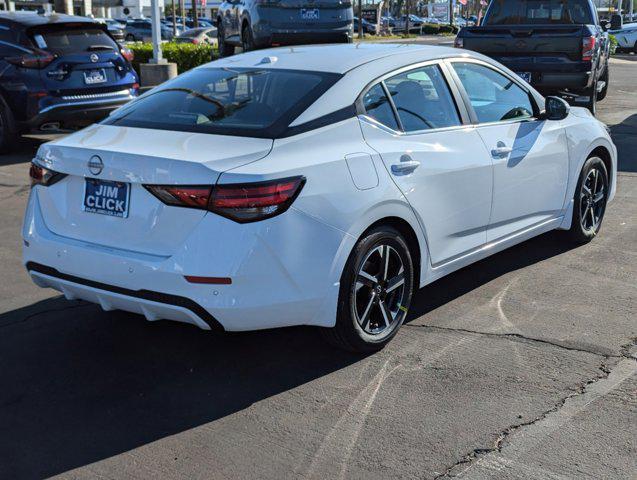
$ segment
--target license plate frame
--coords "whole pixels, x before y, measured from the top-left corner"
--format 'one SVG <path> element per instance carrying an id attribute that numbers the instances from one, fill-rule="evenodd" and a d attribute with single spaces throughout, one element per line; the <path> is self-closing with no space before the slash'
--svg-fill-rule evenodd
<path id="1" fill-rule="evenodd" d="M 84 71 L 84 81 L 86 85 L 93 85 L 105 83 L 107 82 L 107 78 L 105 69 L 102 68 L 98 69 L 93 69 Z"/>
<path id="2" fill-rule="evenodd" d="M 82 210 L 87 213 L 91 213 L 120 218 L 128 218 L 130 207 L 130 193 L 131 187 L 129 183 L 104 180 L 92 178 L 85 178 L 84 192 L 82 203 Z M 96 191 L 101 186 L 103 190 Z M 93 199 L 89 202 L 89 198 Z"/>
<path id="3" fill-rule="evenodd" d="M 525 81 L 530 84 L 532 80 L 532 73 L 530 72 L 516 72 L 517 75 Z"/>
<path id="4" fill-rule="evenodd" d="M 302 20 L 307 20 L 312 21 L 321 19 L 320 18 L 320 9 L 316 8 L 304 8 L 300 9 L 300 16 Z"/>

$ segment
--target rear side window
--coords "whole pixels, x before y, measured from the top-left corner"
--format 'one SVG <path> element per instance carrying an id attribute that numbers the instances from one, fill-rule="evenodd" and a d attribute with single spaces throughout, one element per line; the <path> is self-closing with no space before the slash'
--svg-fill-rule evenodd
<path id="1" fill-rule="evenodd" d="M 380 123 L 389 127 L 395 130 L 399 130 L 399 127 L 397 123 L 389 100 L 380 84 L 378 84 L 373 87 L 364 95 L 363 102 L 365 110 L 368 116 L 374 119 Z"/>
<path id="2" fill-rule="evenodd" d="M 264 138 L 275 138 L 283 133 L 292 121 L 342 76 L 338 74 L 319 72 L 276 69 L 220 68 L 198 68 L 182 75 L 129 104 L 107 119 L 104 123 L 122 126 L 218 134 L 250 136 Z"/>
<path id="3" fill-rule="evenodd" d="M 408 132 L 456 126 L 461 124 L 457 110 L 445 80 L 438 66 L 430 65 L 399 74 L 385 81 L 397 111 L 404 130 Z"/>
<path id="4" fill-rule="evenodd" d="M 453 66 L 467 94 L 480 123 L 487 123 L 503 121 L 527 119 L 533 117 L 533 106 L 529 94 L 509 78 L 485 66 L 471 63 L 453 62 Z"/>
<path id="5" fill-rule="evenodd" d="M 484 24 L 489 25 L 543 24 L 595 24 L 595 19 L 588 0 L 494 0 L 489 8 Z"/>
<path id="6" fill-rule="evenodd" d="M 36 29 L 32 34 L 33 41 L 37 47 L 58 55 L 82 52 L 107 48 L 117 50 L 117 45 L 105 32 L 98 27 L 81 27 L 63 28 Z"/>

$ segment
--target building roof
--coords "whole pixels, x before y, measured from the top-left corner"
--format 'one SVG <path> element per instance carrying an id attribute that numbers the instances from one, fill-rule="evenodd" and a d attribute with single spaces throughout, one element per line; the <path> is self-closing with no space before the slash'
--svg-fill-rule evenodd
<path id="1" fill-rule="evenodd" d="M 425 61 L 445 57 L 458 55 L 458 50 L 452 48 L 427 45 L 380 43 L 359 43 L 355 44 L 317 45 L 283 47 L 253 51 L 243 54 L 221 59 L 208 66 L 215 67 L 251 67 L 260 66 L 272 68 L 319 71 L 339 73 L 345 73 L 362 65 L 385 57 L 412 57 L 417 54 L 419 61 Z"/>
<path id="2" fill-rule="evenodd" d="M 86 17 L 62 14 L 43 15 L 32 12 L 2 12 L 0 15 L 0 20 L 3 20 L 16 23 L 28 27 L 64 23 L 96 23 L 94 20 Z"/>

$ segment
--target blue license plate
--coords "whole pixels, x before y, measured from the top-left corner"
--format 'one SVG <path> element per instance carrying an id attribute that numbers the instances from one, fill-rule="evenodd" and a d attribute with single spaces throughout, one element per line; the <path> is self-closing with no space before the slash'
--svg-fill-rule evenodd
<path id="1" fill-rule="evenodd" d="M 129 194 L 130 190 L 129 184 L 120 182 L 92 179 L 87 178 L 85 181 L 85 189 L 83 205 L 83 210 L 86 212 L 124 218 L 128 217 Z"/>
<path id="2" fill-rule="evenodd" d="M 319 9 L 301 9 L 300 13 L 301 19 L 306 20 L 319 20 Z"/>

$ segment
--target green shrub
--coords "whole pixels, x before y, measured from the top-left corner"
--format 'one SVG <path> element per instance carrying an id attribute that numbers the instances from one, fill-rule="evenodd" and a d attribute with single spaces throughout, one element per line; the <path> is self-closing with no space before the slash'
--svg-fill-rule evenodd
<path id="1" fill-rule="evenodd" d="M 444 34 L 457 34 L 459 30 L 459 29 L 456 25 L 452 26 L 447 24 L 441 24 L 443 25 L 439 25 L 439 33 Z"/>
<path id="2" fill-rule="evenodd" d="M 434 34 L 438 34 L 440 30 L 440 25 L 436 24 L 425 24 L 422 26 L 422 30 L 423 34 L 427 34 L 429 35 Z"/>
<path id="3" fill-rule="evenodd" d="M 182 73 L 203 64 L 210 62 L 213 49 L 212 45 L 202 44 L 197 45 L 186 43 L 176 43 L 170 42 L 162 44 L 162 51 L 164 58 L 169 61 L 177 64 L 178 73 Z M 151 43 L 146 43 L 137 42 L 127 46 L 134 54 L 133 66 L 139 74 L 139 63 L 147 63 L 153 57 L 153 49 Z"/>
<path id="4" fill-rule="evenodd" d="M 616 37 L 613 35 L 609 35 L 610 47 L 610 54 L 613 55 L 616 53 L 618 45 L 618 41 Z"/>

